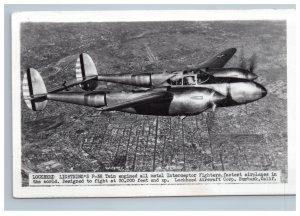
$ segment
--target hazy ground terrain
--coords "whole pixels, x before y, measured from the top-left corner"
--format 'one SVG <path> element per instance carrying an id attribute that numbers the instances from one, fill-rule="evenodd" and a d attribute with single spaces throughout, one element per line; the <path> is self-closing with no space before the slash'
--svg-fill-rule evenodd
<path id="1" fill-rule="evenodd" d="M 181 120 L 176 117 L 161 117 L 132 115 L 116 112 L 100 113 L 97 109 L 49 101 L 45 110 L 33 113 L 22 101 L 22 165 L 25 186 L 28 172 L 54 172 L 115 171 L 190 170 L 198 171 L 205 170 L 282 170 L 282 180 L 287 182 L 287 110 L 286 87 L 286 36 L 285 21 L 247 21 L 239 22 L 164 22 L 130 23 L 39 23 L 23 23 L 21 30 L 21 68 L 23 73 L 30 66 L 40 71 L 48 90 L 75 78 L 75 65 L 78 54 L 85 52 L 91 55 L 100 74 L 159 72 L 180 69 L 190 66 L 195 66 L 215 54 L 231 47 L 235 47 L 239 50 L 226 66 L 238 67 L 243 54 L 247 60 L 254 52 L 257 56 L 257 67 L 255 73 L 259 75 L 258 81 L 267 88 L 268 94 L 265 98 L 245 106 L 217 109 L 215 118 L 211 116 L 210 112 Z M 108 84 L 102 88 L 118 90 L 133 89 L 129 86 Z"/>

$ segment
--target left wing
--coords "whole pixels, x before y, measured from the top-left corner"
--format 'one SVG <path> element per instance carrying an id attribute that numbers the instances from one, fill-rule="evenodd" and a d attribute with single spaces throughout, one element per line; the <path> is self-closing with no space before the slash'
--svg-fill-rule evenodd
<path id="1" fill-rule="evenodd" d="M 126 101 L 103 107 L 97 110 L 104 111 L 110 111 L 119 109 L 133 106 L 141 104 L 150 103 L 154 101 L 162 100 L 167 99 L 171 99 L 173 96 L 173 94 L 169 92 L 164 91 L 162 92 L 149 93 L 131 100 Z"/>
<path id="2" fill-rule="evenodd" d="M 235 53 L 236 52 L 236 48 L 230 48 L 218 54 L 210 59 L 206 61 L 201 63 L 199 66 L 201 68 L 220 68 L 224 67 L 226 63 L 230 60 Z"/>

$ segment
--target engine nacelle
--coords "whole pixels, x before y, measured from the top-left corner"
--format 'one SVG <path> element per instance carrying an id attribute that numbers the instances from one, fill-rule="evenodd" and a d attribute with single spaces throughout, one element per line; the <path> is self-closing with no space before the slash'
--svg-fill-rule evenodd
<path id="1" fill-rule="evenodd" d="M 257 75 L 247 70 L 239 68 L 207 68 L 204 70 L 210 74 L 211 74 L 215 77 L 222 77 L 235 78 L 244 79 L 253 80 L 257 78 Z"/>
<path id="2" fill-rule="evenodd" d="M 139 74 L 135 75 L 129 74 L 116 74 L 112 75 L 99 75 L 97 79 L 99 81 L 111 82 L 124 84 L 136 86 L 145 87 L 150 87 L 151 85 L 151 74 Z"/>
<path id="3" fill-rule="evenodd" d="M 169 114 L 172 115 L 195 115 L 200 113 L 211 107 L 214 108 L 219 104 L 221 104 L 226 98 L 225 96 L 211 89 L 205 88 L 199 88 L 195 89 L 187 88 L 185 91 L 182 87 L 177 89 L 172 89 L 172 92 L 174 96 L 169 108 Z"/>
<path id="4" fill-rule="evenodd" d="M 82 92 L 61 92 L 59 93 L 51 93 L 47 94 L 47 99 L 51 100 L 58 101 L 75 104 L 94 107 L 100 108 L 98 107 L 106 106 L 106 93 L 104 92 L 88 92 L 90 93 Z"/>

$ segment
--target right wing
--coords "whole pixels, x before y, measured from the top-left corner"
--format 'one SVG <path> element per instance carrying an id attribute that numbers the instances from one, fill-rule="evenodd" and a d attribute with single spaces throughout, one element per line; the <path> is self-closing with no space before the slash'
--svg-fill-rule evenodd
<path id="1" fill-rule="evenodd" d="M 103 107 L 97 110 L 104 111 L 109 111 L 116 110 L 128 107 L 135 106 L 141 104 L 150 103 L 155 101 L 167 99 L 171 99 L 173 96 L 174 95 L 170 93 L 165 91 L 161 91 L 161 92 L 150 93 L 150 94 L 148 93 L 144 95 L 131 100 L 126 101 Z"/>
<path id="2" fill-rule="evenodd" d="M 203 68 L 220 68 L 224 67 L 226 63 L 230 60 L 235 53 L 236 52 L 236 48 L 230 48 L 220 53 L 208 60 L 201 63 L 198 67 Z"/>

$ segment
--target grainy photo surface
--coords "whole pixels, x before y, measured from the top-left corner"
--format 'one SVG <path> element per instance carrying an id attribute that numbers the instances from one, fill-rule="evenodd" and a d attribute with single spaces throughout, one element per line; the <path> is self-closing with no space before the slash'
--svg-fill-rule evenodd
<path id="1" fill-rule="evenodd" d="M 13 193 L 15 198 L 112 197 L 241 195 L 295 195 L 295 128 L 292 103 L 295 99 L 295 23 L 293 10 L 226 10 L 220 11 L 123 11 L 23 12 L 12 15 L 12 27 L 13 133 Z"/>
<path id="2" fill-rule="evenodd" d="M 114 75 L 111 79 L 122 79 L 122 75 L 127 74 L 143 75 L 148 74 L 171 74 L 175 71 L 194 72 L 200 67 L 205 74 L 198 85 L 207 87 L 206 76 L 211 77 L 219 69 L 209 66 L 201 67 L 202 63 L 230 48 L 237 50 L 225 65 L 219 68 L 239 68 L 253 73 L 255 77 L 242 77 L 241 81 L 258 83 L 268 92 L 260 99 L 231 106 L 209 106 L 195 114 L 175 114 L 168 117 L 157 112 L 167 113 L 163 108 L 156 108 L 154 113 L 142 113 L 122 112 L 122 108 L 104 111 L 100 107 L 91 107 L 70 103 L 63 103 L 56 98 L 48 100 L 46 106 L 42 110 L 34 111 L 30 101 L 28 107 L 21 96 L 21 110 L 22 152 L 22 186 L 28 186 L 28 173 L 123 172 L 207 171 L 281 171 L 281 183 L 288 183 L 287 126 L 287 58 L 286 23 L 283 19 L 276 21 L 184 21 L 162 22 L 68 23 L 39 23 L 25 22 L 21 24 L 20 32 L 21 48 L 21 80 L 30 67 L 39 72 L 48 92 L 60 86 L 64 89 L 59 94 L 77 92 L 137 92 L 155 88 L 159 86 L 128 85 L 117 82 L 107 82 L 100 79 L 107 76 Z M 75 80 L 83 80 L 78 60 L 81 53 L 88 54 L 94 63 L 99 80 L 88 85 L 83 84 L 63 88 Z M 173 81 L 172 77 L 169 86 L 187 85 L 191 87 L 194 81 Z M 146 106 L 160 102 L 150 100 Z M 224 78 L 222 83 L 229 83 L 228 79 Z M 132 96 L 122 95 L 128 99 Z"/>

